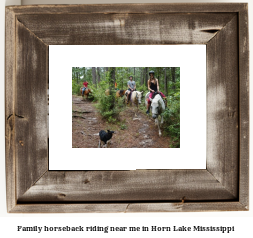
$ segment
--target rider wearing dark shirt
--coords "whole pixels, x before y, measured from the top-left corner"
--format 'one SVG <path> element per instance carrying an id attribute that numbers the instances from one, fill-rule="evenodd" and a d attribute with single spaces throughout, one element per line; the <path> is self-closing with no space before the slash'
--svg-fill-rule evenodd
<path id="1" fill-rule="evenodd" d="M 159 92 L 159 87 L 158 78 L 157 80 L 154 76 L 154 71 L 151 71 L 149 72 L 150 78 L 148 81 L 148 88 L 150 91 L 150 93 L 148 99 L 147 109 L 146 113 L 148 114 L 150 110 L 150 106 L 151 102 L 150 100 L 152 97 L 154 92 L 156 92 L 160 93 L 162 97 L 166 97 L 160 90 Z"/>

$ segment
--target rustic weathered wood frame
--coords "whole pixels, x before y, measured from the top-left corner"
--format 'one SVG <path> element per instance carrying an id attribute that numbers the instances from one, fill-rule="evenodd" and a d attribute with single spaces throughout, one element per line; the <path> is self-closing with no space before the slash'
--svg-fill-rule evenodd
<path id="1" fill-rule="evenodd" d="M 77 212 L 156 212 L 179 211 L 247 211 L 249 202 L 249 168 L 249 54 L 248 31 L 248 13 L 247 4 L 217 3 L 213 4 L 169 4 L 71 5 L 18 6 L 6 7 L 6 110 L 5 114 L 6 124 L 6 169 L 7 191 L 7 211 L 14 213 Z M 50 44 L 188 44 L 206 44 L 207 48 L 207 170 L 148 170 L 126 171 L 48 171 L 47 97 L 48 77 L 48 48 Z"/>

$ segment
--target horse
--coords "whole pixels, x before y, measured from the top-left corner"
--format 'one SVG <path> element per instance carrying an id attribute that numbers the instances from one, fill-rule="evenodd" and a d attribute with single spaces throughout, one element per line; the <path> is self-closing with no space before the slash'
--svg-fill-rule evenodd
<path id="1" fill-rule="evenodd" d="M 88 88 L 86 88 L 83 95 L 84 98 L 84 94 L 87 100 L 87 97 L 88 99 L 89 93 L 92 93 L 90 89 Z M 81 87 L 80 90 L 81 95 L 82 95 L 82 91 L 83 87 Z"/>
<path id="2" fill-rule="evenodd" d="M 122 97 L 125 95 L 126 90 L 119 90 L 117 91 L 116 92 L 116 96 L 117 98 Z"/>
<path id="3" fill-rule="evenodd" d="M 153 99 L 149 99 L 151 100 L 151 106 L 152 118 L 155 119 L 155 125 L 158 125 L 159 135 L 160 137 L 161 135 L 161 127 L 160 129 L 162 122 L 163 124 L 163 119 L 162 112 L 166 111 L 165 110 L 165 104 L 160 94 L 158 93 L 156 94 L 155 94 Z M 146 106 L 147 106 L 149 94 L 149 92 L 148 92 L 145 97 L 146 100 L 145 101 Z M 160 122 L 158 118 L 159 114 L 161 118 L 161 120 Z"/>
<path id="4" fill-rule="evenodd" d="M 117 90 L 116 92 L 116 96 L 117 98 L 122 97 L 125 95 L 126 90 Z M 105 92 L 105 95 L 108 96 L 110 95 L 110 91 L 108 88 Z"/>
<path id="5" fill-rule="evenodd" d="M 130 99 L 129 100 L 132 105 L 134 103 L 138 108 L 138 104 L 141 104 L 141 100 L 143 91 L 142 92 L 138 91 L 133 91 L 130 96 Z M 127 102 L 127 92 L 126 94 L 127 89 L 125 92 L 125 93 L 126 98 L 125 98 Z"/>
<path id="6" fill-rule="evenodd" d="M 137 112 L 138 110 L 138 105 L 141 104 L 141 100 L 143 91 L 142 92 L 138 91 L 133 91 L 130 96 L 129 102 L 130 100 L 131 105 L 133 105 L 133 104 L 137 106 Z M 127 93 L 125 93 L 126 98 L 125 99 L 127 102 Z M 136 117 L 136 112 L 135 115 Z"/>

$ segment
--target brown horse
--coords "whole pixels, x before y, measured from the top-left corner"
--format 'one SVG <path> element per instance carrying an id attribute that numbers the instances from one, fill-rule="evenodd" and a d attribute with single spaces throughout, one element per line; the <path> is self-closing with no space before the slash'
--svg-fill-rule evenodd
<path id="1" fill-rule="evenodd" d="M 85 96 L 86 98 L 87 99 L 89 95 L 89 93 L 92 93 L 90 89 L 88 88 L 86 88 L 83 95 L 82 95 L 82 91 L 83 87 L 81 87 L 80 90 L 80 92 L 83 97 Z"/>
<path id="2" fill-rule="evenodd" d="M 118 90 L 116 93 L 116 97 L 123 97 L 125 94 L 126 90 Z"/>
<path id="3" fill-rule="evenodd" d="M 117 98 L 122 97 L 125 95 L 126 90 L 117 90 L 116 92 L 116 96 Z M 110 95 L 110 91 L 108 88 L 105 92 L 105 95 L 108 96 Z"/>

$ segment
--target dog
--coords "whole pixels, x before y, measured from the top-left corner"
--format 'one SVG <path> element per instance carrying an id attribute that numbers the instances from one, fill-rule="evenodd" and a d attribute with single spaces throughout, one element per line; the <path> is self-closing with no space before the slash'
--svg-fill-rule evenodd
<path id="1" fill-rule="evenodd" d="M 109 144 L 114 132 L 114 131 L 107 130 L 107 132 L 103 130 L 102 129 L 99 133 L 99 137 L 100 137 L 98 148 L 101 148 L 101 141 L 105 142 L 104 143 L 104 147 L 108 148 L 108 144 Z"/>

